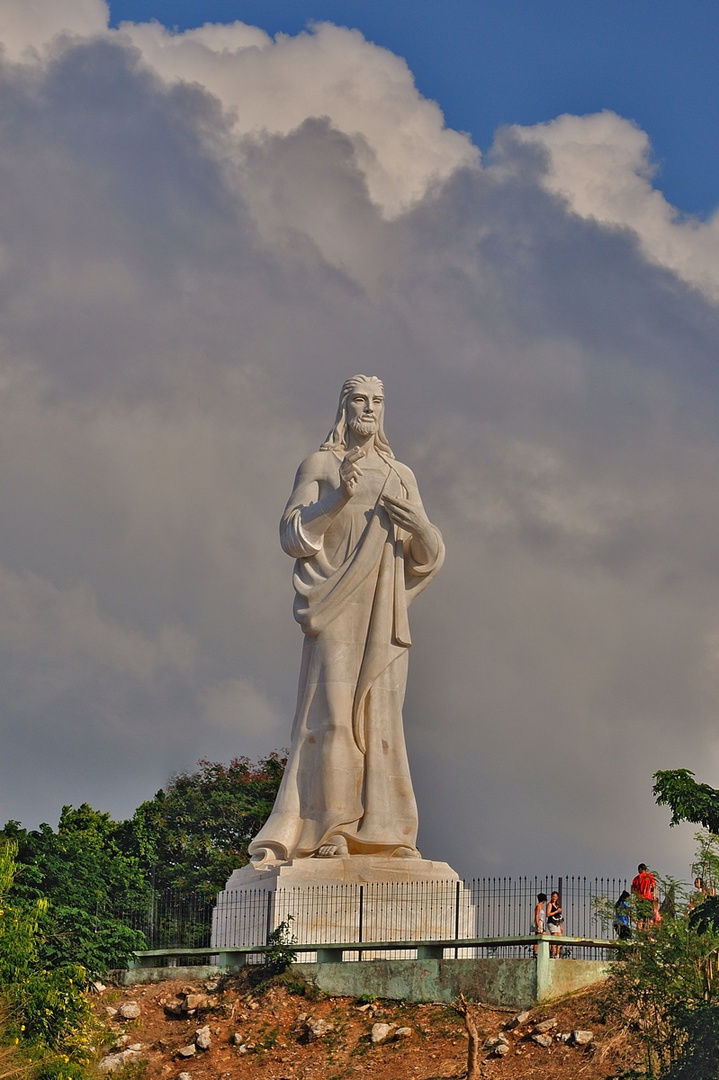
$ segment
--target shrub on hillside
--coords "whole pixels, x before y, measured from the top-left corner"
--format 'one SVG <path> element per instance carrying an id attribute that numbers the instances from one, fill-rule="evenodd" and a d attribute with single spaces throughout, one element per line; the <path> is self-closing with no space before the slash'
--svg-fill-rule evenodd
<path id="1" fill-rule="evenodd" d="M 54 1070 L 58 1076 L 64 1067 L 66 1077 L 71 1066 L 77 1078 L 89 1061 L 89 1048 L 94 1022 L 84 990 L 87 979 L 85 969 L 76 964 L 63 964 L 53 969 L 42 967 L 41 954 L 44 943 L 41 926 L 48 907 L 47 901 L 42 899 L 23 904 L 12 903 L 9 899 L 16 871 L 17 846 L 8 840 L 0 843 L 0 996 L 7 1004 L 5 1034 L 12 1044 L 16 1044 L 29 1060 L 39 1062 L 39 1076 L 49 1076 Z"/>

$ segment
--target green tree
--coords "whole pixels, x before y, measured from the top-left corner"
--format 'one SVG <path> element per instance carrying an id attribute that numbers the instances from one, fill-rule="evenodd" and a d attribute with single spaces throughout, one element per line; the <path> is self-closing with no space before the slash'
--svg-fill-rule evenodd
<path id="1" fill-rule="evenodd" d="M 669 806 L 672 810 L 671 827 L 683 821 L 701 825 L 714 835 L 719 835 L 719 791 L 694 779 L 694 773 L 686 769 L 675 769 L 655 772 L 653 791 L 657 804 Z"/>
<path id="2" fill-rule="evenodd" d="M 281 781 L 286 758 L 275 752 L 255 763 L 244 757 L 235 758 L 229 765 L 202 760 L 198 772 L 177 774 L 152 800 L 144 802 L 126 825 L 125 844 L 136 852 L 147 876 L 157 888 L 174 888 L 184 891 L 198 890 L 213 893 L 223 888 L 232 871 L 249 861 L 248 846 L 270 813 Z"/>
<path id="3" fill-rule="evenodd" d="M 109 814 L 99 812 L 84 804 L 78 808 L 64 806 L 56 833 L 47 823 L 32 831 L 24 830 L 14 821 L 8 822 L 1 835 L 16 846 L 19 864 L 9 896 L 26 910 L 42 899 L 44 908 L 40 916 L 42 930 L 39 963 L 52 970 L 65 963 L 79 963 L 94 975 L 124 965 L 132 951 L 145 945 L 143 935 L 127 927 L 148 907 L 151 890 L 138 857 L 122 850 L 123 825 L 112 820 Z"/>
<path id="4" fill-rule="evenodd" d="M 10 1020 L 5 1020 L 6 1034 L 32 1058 L 41 1060 L 40 1076 L 49 1077 L 61 1074 L 78 1077 L 89 1062 L 89 1047 L 93 1029 L 92 1014 L 85 996 L 86 972 L 78 963 L 61 963 L 50 971 L 42 965 L 44 917 L 49 906 L 46 899 L 16 903 L 11 899 L 17 868 L 17 845 L 14 841 L 0 840 L 0 995 L 7 1006 Z"/>
<path id="5" fill-rule="evenodd" d="M 30 899 L 45 897 L 52 900 L 55 905 L 95 912 L 110 904 L 131 908 L 146 899 L 148 890 L 145 873 L 140 860 L 132 851 L 128 851 L 126 825 L 112 820 L 109 814 L 95 810 L 86 803 L 77 808 L 66 805 L 62 809 L 57 832 L 44 822 L 38 830 L 27 831 L 14 821 L 8 822 L 0 835 L 16 842 L 21 866 L 13 892 L 15 896 Z"/>
<path id="6" fill-rule="evenodd" d="M 708 876 L 698 868 L 705 865 L 715 877 L 719 874 L 719 854 L 717 848 L 719 841 L 719 791 L 694 779 L 694 773 L 685 769 L 660 771 L 655 773 L 653 791 L 658 805 L 668 805 L 672 812 L 670 827 L 684 821 L 702 825 L 706 831 L 706 838 L 697 855 L 694 866 L 695 872 L 702 877 Z M 692 917 L 692 925 L 699 931 L 715 925 L 719 930 L 719 895 L 708 895 Z"/>
<path id="7" fill-rule="evenodd" d="M 6 840 L 0 843 L 0 985 L 5 987 L 18 983 L 38 960 L 37 933 L 40 920 L 47 908 L 47 900 L 38 900 L 31 907 L 14 905 L 10 898 L 17 868 L 17 844 Z"/>

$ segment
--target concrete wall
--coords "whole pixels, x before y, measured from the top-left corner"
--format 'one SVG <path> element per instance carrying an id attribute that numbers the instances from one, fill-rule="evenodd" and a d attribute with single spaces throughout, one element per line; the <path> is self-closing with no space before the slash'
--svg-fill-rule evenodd
<path id="1" fill-rule="evenodd" d="M 549 1001 L 603 980 L 608 972 L 607 962 L 566 959 L 538 959 L 494 958 L 472 959 L 376 960 L 338 963 L 296 963 L 291 971 L 331 995 L 358 997 L 365 995 L 381 998 L 419 1002 L 438 1001 L 450 1003 L 461 993 L 472 1000 L 520 1009 L 545 1001 Z M 201 967 L 137 968 L 126 973 L 126 983 L 149 983 L 171 978 L 193 981 L 228 972 L 213 966 Z"/>
<path id="2" fill-rule="evenodd" d="M 611 969 L 611 962 L 575 959 L 557 959 L 550 960 L 544 973 L 538 970 L 537 1002 L 546 1002 L 560 998 L 567 994 L 604 981 Z"/>
<path id="3" fill-rule="evenodd" d="M 435 1001 L 451 1002 L 461 993 L 474 1000 L 519 1008 L 534 1001 L 536 994 L 535 962 L 530 959 L 478 959 L 378 960 L 359 963 L 325 964 L 296 964 L 292 969 L 327 993 L 360 997 L 366 994 L 381 998 L 420 1002 Z"/>

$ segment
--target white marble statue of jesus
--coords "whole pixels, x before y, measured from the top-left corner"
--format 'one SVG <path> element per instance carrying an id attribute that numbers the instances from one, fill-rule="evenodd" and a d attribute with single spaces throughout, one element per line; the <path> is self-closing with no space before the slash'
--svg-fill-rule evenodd
<path id="1" fill-rule="evenodd" d="M 384 390 L 379 379 L 358 374 L 344 383 L 335 425 L 323 446 L 301 464 L 280 527 L 282 548 L 296 560 L 293 580 L 295 591 L 294 615 L 305 633 L 297 703 L 288 762 L 272 813 L 250 846 L 251 861 L 258 868 L 297 858 L 367 855 L 417 858 L 417 810 L 408 765 L 402 721 L 410 639 L 407 611 L 409 604 L 441 568 L 445 552 L 441 536 L 424 511 L 414 475 L 408 467 L 396 461 L 383 432 Z"/>

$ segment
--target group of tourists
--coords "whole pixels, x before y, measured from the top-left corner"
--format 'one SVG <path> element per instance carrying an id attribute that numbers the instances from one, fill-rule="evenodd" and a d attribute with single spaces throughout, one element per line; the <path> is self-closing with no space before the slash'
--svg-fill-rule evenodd
<path id="1" fill-rule="evenodd" d="M 645 863 L 641 863 L 631 885 L 631 892 L 624 890 L 615 904 L 613 926 L 616 933 L 620 940 L 629 940 L 632 935 L 632 922 L 634 918 L 637 930 L 643 930 L 661 923 L 663 915 L 675 915 L 674 891 L 671 887 L 660 906 L 656 878 Z M 689 898 L 688 909 L 692 909 L 713 893 L 700 876 L 694 879 L 694 891 Z"/>
<path id="2" fill-rule="evenodd" d="M 619 939 L 623 941 L 630 940 L 632 935 L 632 916 L 636 921 L 636 929 L 641 930 L 650 925 L 659 924 L 662 920 L 655 876 L 644 863 L 640 863 L 636 874 L 632 881 L 631 892 L 623 890 L 615 904 L 613 927 Z"/>
<path id="3" fill-rule="evenodd" d="M 631 884 L 631 891 L 623 890 L 615 904 L 613 927 L 619 939 L 625 941 L 630 940 L 632 935 L 632 921 L 639 931 L 662 922 L 662 912 L 660 908 L 656 877 L 645 863 L 640 863 Z M 673 905 L 673 893 L 665 898 L 665 904 Z"/>
<path id="4" fill-rule="evenodd" d="M 639 931 L 661 924 L 663 914 L 673 914 L 673 889 L 665 898 L 660 908 L 656 876 L 645 863 L 640 863 L 631 884 L 631 890 L 623 890 L 614 906 L 613 928 L 618 938 L 623 941 L 631 940 L 634 926 Z M 546 893 L 538 892 L 534 915 L 533 932 L 538 936 L 550 935 L 554 939 L 561 937 L 564 923 L 560 893 L 554 890 L 548 899 Z M 694 892 L 689 901 L 690 910 L 702 901 L 710 892 L 700 876 L 694 880 Z M 559 941 L 553 940 L 550 949 L 550 957 L 559 957 L 561 945 Z M 534 950 L 535 957 L 539 948 L 536 944 Z"/>
<path id="5" fill-rule="evenodd" d="M 539 937 L 548 934 L 554 937 L 560 937 L 563 933 L 563 927 L 564 919 L 559 892 L 555 890 L 551 892 L 549 901 L 545 892 L 537 893 L 537 903 L 535 909 L 534 924 L 535 932 Z M 553 942 L 550 948 L 550 957 L 555 958 L 560 956 L 560 942 Z M 533 954 L 537 955 L 537 946 L 535 945 Z"/>

